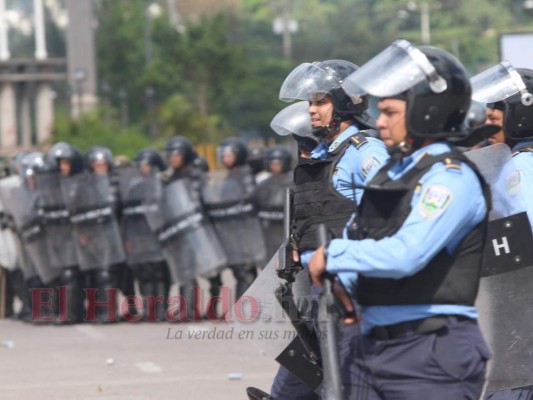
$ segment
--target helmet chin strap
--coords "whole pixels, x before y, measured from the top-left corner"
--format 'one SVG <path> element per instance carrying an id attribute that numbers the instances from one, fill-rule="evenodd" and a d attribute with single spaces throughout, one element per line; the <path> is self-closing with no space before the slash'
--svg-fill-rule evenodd
<path id="1" fill-rule="evenodd" d="M 342 117 L 338 113 L 334 113 L 331 120 L 329 124 L 317 128 L 313 128 L 312 133 L 315 137 L 323 141 L 325 140 L 330 133 L 338 131 L 340 128 L 341 122 L 343 121 Z"/>
<path id="2" fill-rule="evenodd" d="M 388 149 L 389 154 L 394 158 L 397 159 L 403 158 L 421 147 L 425 139 L 419 137 L 415 137 L 408 133 L 404 140 L 400 143 Z"/>

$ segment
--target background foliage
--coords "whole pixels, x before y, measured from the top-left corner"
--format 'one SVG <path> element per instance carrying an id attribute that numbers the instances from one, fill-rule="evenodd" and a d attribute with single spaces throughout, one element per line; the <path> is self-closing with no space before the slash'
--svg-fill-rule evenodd
<path id="1" fill-rule="evenodd" d="M 290 70 L 302 62 L 340 57 L 361 65 L 397 38 L 402 37 L 420 45 L 420 1 L 392 0 L 242 0 L 239 6 L 222 7 L 217 0 L 200 0 L 208 9 L 211 3 L 219 11 L 186 20 L 184 29 L 178 30 L 173 27 L 165 7 L 168 2 L 160 1 L 164 11 L 158 18 L 146 19 L 147 0 L 94 0 L 97 25 L 95 32 L 98 63 L 98 76 L 107 106 L 107 117 L 103 119 L 101 110 L 76 122 L 60 117 L 55 127 L 56 139 L 68 138 L 84 146 L 97 140 L 104 145 L 129 148 L 146 143 L 161 143 L 174 134 L 186 135 L 195 143 L 216 142 L 225 136 L 236 135 L 251 138 L 275 136 L 269 127 L 270 120 L 285 104 L 277 99 L 279 87 Z M 429 0 L 431 11 L 431 44 L 445 49 L 456 55 L 472 74 L 499 61 L 499 35 L 506 32 L 533 31 L 533 10 L 525 9 L 523 0 Z M 272 20 L 280 15 L 284 6 L 288 6 L 288 14 L 299 22 L 298 32 L 292 35 L 292 58 L 283 57 L 282 38 L 273 32 Z M 121 127 L 121 93 L 126 94 L 129 128 Z M 148 23 L 154 56 L 147 64 L 144 35 Z M 148 112 L 147 88 L 153 88 L 155 109 L 151 116 Z M 157 125 L 157 136 L 148 140 L 146 134 L 151 117 Z M 53 50 L 57 56 L 65 48 L 58 44 L 61 36 L 54 32 Z"/>

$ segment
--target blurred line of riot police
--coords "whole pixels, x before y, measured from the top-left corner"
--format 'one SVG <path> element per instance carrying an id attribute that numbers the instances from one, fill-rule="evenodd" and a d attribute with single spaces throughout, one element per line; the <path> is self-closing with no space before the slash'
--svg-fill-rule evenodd
<path id="1" fill-rule="evenodd" d="M 221 301 L 221 291 L 231 301 L 233 290 L 223 286 L 222 271 L 230 267 L 236 281 L 235 298 L 240 297 L 254 280 L 258 272 L 282 241 L 284 190 L 292 181 L 290 149 L 281 146 L 249 151 L 244 141 L 235 137 L 224 139 L 217 148 L 217 155 L 222 168 L 211 172 L 205 158 L 197 154 L 190 141 L 181 135 L 169 139 L 163 152 L 150 148 L 142 148 L 132 160 L 124 156 L 116 156 L 106 147 L 94 146 L 84 154 L 73 145 L 63 142 L 56 143 L 47 152 L 23 151 L 13 156 L 0 181 L 0 263 L 5 284 L 1 294 L 5 317 L 36 323 L 71 324 L 85 322 L 106 323 L 120 321 L 184 321 L 208 319 L 221 320 L 229 305 Z M 200 277 L 209 285 L 209 296 L 203 294 L 199 285 Z M 177 283 L 177 296 L 171 296 L 171 287 Z"/>

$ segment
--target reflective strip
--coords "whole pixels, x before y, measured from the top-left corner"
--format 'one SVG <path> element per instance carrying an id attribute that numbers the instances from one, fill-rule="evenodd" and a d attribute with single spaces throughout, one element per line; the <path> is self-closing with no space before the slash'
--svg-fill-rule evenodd
<path id="1" fill-rule="evenodd" d="M 88 211 L 84 213 L 76 214 L 71 216 L 71 222 L 75 224 L 104 217 L 111 216 L 113 213 L 112 208 L 108 206 L 99 209 Z"/>
<path id="2" fill-rule="evenodd" d="M 55 220 L 64 219 L 69 217 L 69 211 L 65 209 L 60 209 L 62 210 L 48 211 L 42 211 L 42 216 L 47 220 Z"/>
<path id="3" fill-rule="evenodd" d="M 26 228 L 23 228 L 22 233 L 24 239 L 26 240 L 30 240 L 34 237 L 38 235 L 42 232 L 41 226 L 37 224 Z"/>
<path id="4" fill-rule="evenodd" d="M 126 207 L 122 209 L 122 214 L 125 216 L 129 216 L 145 214 L 149 212 L 154 212 L 158 210 L 158 205 L 156 204 L 153 204 L 149 205 L 141 205 L 129 207 Z"/>
<path id="5" fill-rule="evenodd" d="M 274 220 L 278 221 L 284 219 L 284 212 L 282 211 L 259 211 L 257 216 L 261 219 L 268 220 Z"/>
<path id="6" fill-rule="evenodd" d="M 220 208 L 208 210 L 208 215 L 213 218 L 218 218 L 230 216 L 234 216 L 247 213 L 253 211 L 253 205 L 250 203 L 243 204 L 239 204 L 226 208 Z"/>
<path id="7" fill-rule="evenodd" d="M 202 221 L 202 214 L 198 212 L 186 218 L 167 228 L 161 232 L 158 236 L 158 241 L 163 242 L 174 236 L 195 225 Z"/>

